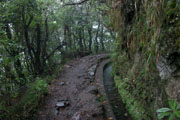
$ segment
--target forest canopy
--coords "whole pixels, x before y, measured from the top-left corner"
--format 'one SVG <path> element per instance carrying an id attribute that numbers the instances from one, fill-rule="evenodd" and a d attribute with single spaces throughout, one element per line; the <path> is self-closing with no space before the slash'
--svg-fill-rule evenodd
<path id="1" fill-rule="evenodd" d="M 25 119 L 33 119 L 38 111 L 38 106 L 40 102 L 48 93 L 48 87 L 51 83 L 60 73 L 66 63 L 73 59 L 95 54 L 104 53 L 110 53 L 113 71 L 114 80 L 120 96 L 125 104 L 126 108 L 133 119 L 138 120 L 156 120 L 156 119 L 170 116 L 170 119 L 177 118 L 180 114 L 177 102 L 180 102 L 180 81 L 180 14 L 180 0 L 87 0 L 1 0 L 0 3 L 0 119 L 14 120 Z M 162 112 L 163 109 L 156 110 L 165 106 L 171 107 L 166 112 Z"/>
<path id="2" fill-rule="evenodd" d="M 41 92 L 37 93 L 37 96 L 43 95 L 46 90 L 47 83 L 43 81 L 47 81 L 54 78 L 51 76 L 56 76 L 62 65 L 70 59 L 96 53 L 112 50 L 112 42 L 116 35 L 111 31 L 109 29 L 107 25 L 108 21 L 107 16 L 104 15 L 107 8 L 106 5 L 98 1 L 90 1 L 86 0 L 81 2 L 82 1 L 58 0 L 1 0 L 0 3 L 0 101 L 0 119 L 10 119 L 17 115 L 19 117 L 28 117 L 28 115 L 22 115 L 31 111 L 35 108 L 32 108 L 28 111 L 26 107 L 24 107 L 27 103 L 26 99 L 21 97 L 31 96 L 32 101 L 31 105 L 37 98 L 36 97 L 32 98 L 33 94 L 27 91 L 32 91 L 33 86 L 39 88 Z M 21 115 L 12 110 L 15 108 L 25 112 Z M 20 99 L 19 105 L 15 104 L 18 99 Z"/>

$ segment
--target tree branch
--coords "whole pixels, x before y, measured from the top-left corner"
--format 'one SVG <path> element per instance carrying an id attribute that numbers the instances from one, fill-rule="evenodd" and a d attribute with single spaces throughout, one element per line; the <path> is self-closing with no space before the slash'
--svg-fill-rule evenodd
<path id="1" fill-rule="evenodd" d="M 56 51 L 57 50 L 62 48 L 66 43 L 64 43 L 58 46 L 49 54 L 47 56 L 45 59 L 46 60 L 48 60 Z"/>
<path id="2" fill-rule="evenodd" d="M 63 6 L 72 5 L 80 5 L 84 3 L 90 1 L 88 0 L 82 0 L 82 1 L 74 3 L 68 3 Z"/>
<path id="3" fill-rule="evenodd" d="M 33 16 L 30 16 L 29 22 L 28 22 L 27 27 L 28 29 L 33 19 Z"/>

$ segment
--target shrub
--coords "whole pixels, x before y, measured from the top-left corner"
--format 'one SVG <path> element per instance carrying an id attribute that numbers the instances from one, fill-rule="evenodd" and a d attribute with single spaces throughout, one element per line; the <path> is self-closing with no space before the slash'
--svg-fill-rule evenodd
<path id="1" fill-rule="evenodd" d="M 179 117 L 180 119 L 180 104 L 177 103 L 177 101 L 169 100 L 169 107 L 171 108 L 161 108 L 157 110 L 158 114 L 158 118 L 161 119 L 166 118 L 164 117 L 169 117 L 168 120 L 172 120 L 176 119 L 177 120 Z"/>
<path id="2" fill-rule="evenodd" d="M 29 119 L 33 119 L 37 110 L 40 101 L 48 92 L 48 85 L 46 80 L 42 80 L 38 78 L 35 82 L 28 85 L 28 89 L 27 90 L 21 99 L 16 103 L 11 105 L 11 106 L 4 105 L 2 101 L 0 104 L 0 119 L 10 120 Z"/>

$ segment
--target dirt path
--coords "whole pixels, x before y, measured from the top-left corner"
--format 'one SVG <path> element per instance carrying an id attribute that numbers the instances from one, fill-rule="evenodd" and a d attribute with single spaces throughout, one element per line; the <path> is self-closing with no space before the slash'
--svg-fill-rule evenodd
<path id="1" fill-rule="evenodd" d="M 45 99 L 45 100 L 40 107 L 40 108 L 37 120 L 42 120 L 104 120 L 103 115 L 103 110 L 101 98 L 99 96 L 98 89 L 95 81 L 94 78 L 95 71 L 99 60 L 108 56 L 107 54 L 101 54 L 99 55 L 89 56 L 79 59 L 74 60 L 69 63 L 65 65 L 64 69 L 59 79 L 55 80 L 52 84 L 50 88 L 49 94 Z"/>

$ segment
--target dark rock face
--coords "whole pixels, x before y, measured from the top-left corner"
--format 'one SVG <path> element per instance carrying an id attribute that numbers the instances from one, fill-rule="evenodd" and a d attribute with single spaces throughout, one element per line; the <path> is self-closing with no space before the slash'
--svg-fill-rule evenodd
<path id="1" fill-rule="evenodd" d="M 161 107 L 166 106 L 166 102 L 169 98 L 173 99 L 177 99 L 180 101 L 180 49 L 179 31 L 180 27 L 178 26 L 179 22 L 179 3 L 177 0 L 169 1 L 163 5 L 163 3 L 158 1 L 154 1 L 154 3 L 147 1 L 139 1 L 139 4 L 137 1 L 133 2 L 132 0 L 126 1 L 118 0 L 114 0 L 112 6 L 115 10 L 111 13 L 112 19 L 112 26 L 114 30 L 118 32 L 116 48 L 114 52 L 113 59 L 114 74 L 117 78 L 122 83 L 120 87 L 125 86 L 122 90 L 126 90 L 129 93 L 134 97 L 136 101 L 141 101 L 146 110 L 144 111 L 148 111 L 147 116 L 150 116 L 149 119 L 157 120 L 156 110 Z M 155 7 L 154 12 L 159 14 L 150 13 L 150 8 L 153 9 Z M 133 21 L 133 14 L 136 14 Z M 158 17 L 164 15 L 167 17 Z M 120 20 L 122 24 L 118 24 Z M 147 117 L 143 119 L 148 120 Z M 169 12 L 173 10 L 173 12 Z"/>
<path id="2" fill-rule="evenodd" d="M 168 96 L 168 98 L 180 101 L 180 98 L 178 96 L 180 93 L 180 72 L 179 65 L 174 61 L 178 61 L 179 57 L 177 55 L 175 58 L 175 55 L 173 59 L 166 59 L 171 57 L 165 57 L 167 58 L 160 57 L 160 58 L 156 65 L 157 69 L 158 69 L 160 78 L 166 82 L 165 89 Z"/>
<path id="3" fill-rule="evenodd" d="M 156 66 L 159 72 L 159 77 L 160 75 L 161 79 L 165 80 L 166 78 L 166 80 L 170 78 L 173 71 L 173 70 L 168 64 L 166 60 L 166 58 L 165 60 L 162 56 L 157 62 Z"/>

